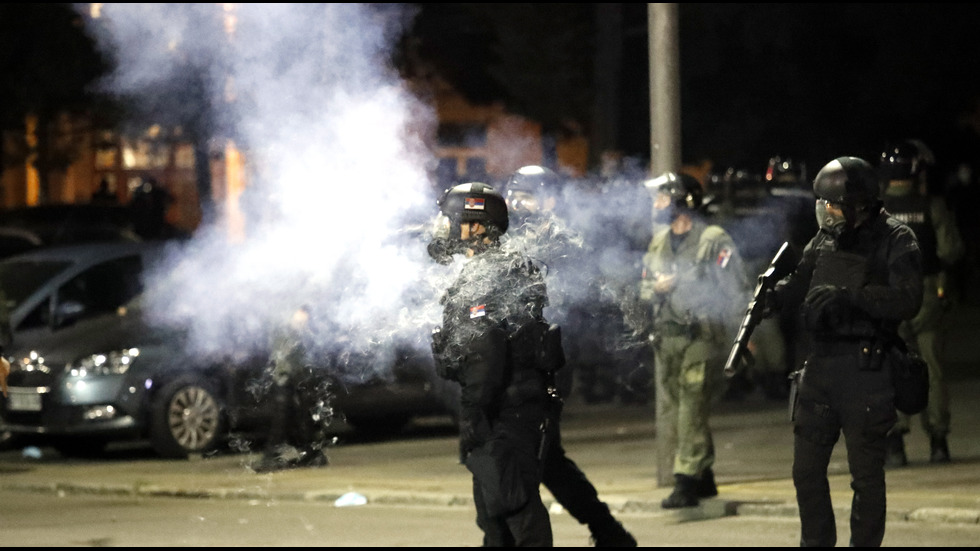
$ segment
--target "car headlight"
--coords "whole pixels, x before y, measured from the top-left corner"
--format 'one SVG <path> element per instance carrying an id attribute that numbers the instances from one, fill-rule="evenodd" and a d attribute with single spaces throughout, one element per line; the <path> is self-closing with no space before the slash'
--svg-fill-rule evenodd
<path id="1" fill-rule="evenodd" d="M 11 369 L 11 373 L 22 371 L 29 372 L 36 371 L 47 374 L 52 370 L 45 364 L 45 360 L 33 349 L 29 354 L 21 358 L 7 357 Z"/>
<path id="2" fill-rule="evenodd" d="M 106 353 L 94 354 L 81 358 L 70 363 L 66 367 L 70 376 L 77 377 L 123 374 L 127 372 L 132 363 L 139 354 L 139 348 L 129 348 Z"/>

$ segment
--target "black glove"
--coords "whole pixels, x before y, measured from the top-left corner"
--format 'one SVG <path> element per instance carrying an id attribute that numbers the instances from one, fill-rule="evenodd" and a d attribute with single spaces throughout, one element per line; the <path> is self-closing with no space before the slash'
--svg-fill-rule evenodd
<path id="1" fill-rule="evenodd" d="M 853 303 L 850 291 L 846 288 L 829 285 L 817 285 L 810 289 L 803 304 L 804 310 L 804 317 L 807 327 L 814 329 L 829 329 L 849 322 Z"/>
<path id="2" fill-rule="evenodd" d="M 777 314 L 781 310 L 781 305 L 778 293 L 773 289 L 766 289 L 762 297 L 762 318 L 769 318 Z"/>
<path id="3" fill-rule="evenodd" d="M 490 430 L 487 421 L 482 415 L 476 414 L 464 414 L 460 416 L 459 425 L 460 440 L 459 444 L 460 460 L 463 463 L 471 451 L 485 444 L 488 439 Z"/>

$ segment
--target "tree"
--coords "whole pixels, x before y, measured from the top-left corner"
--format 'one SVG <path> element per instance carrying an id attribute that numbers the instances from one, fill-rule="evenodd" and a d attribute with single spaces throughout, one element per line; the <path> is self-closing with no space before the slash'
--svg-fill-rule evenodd
<path id="1" fill-rule="evenodd" d="M 11 156 L 0 161 L 0 172 L 12 162 L 24 162 L 32 155 L 40 178 L 41 200 L 47 199 L 48 175 L 53 171 L 64 171 L 77 156 L 79 143 L 76 136 L 60 140 L 53 135 L 58 117 L 65 115 L 84 115 L 102 120 L 113 115 L 105 102 L 97 101 L 98 94 L 93 91 L 92 84 L 107 71 L 108 65 L 86 33 L 81 19 L 69 3 L 0 3 L 0 126 L 0 131 L 9 131 L 22 141 Z M 28 144 L 25 139 L 27 133 L 26 122 L 30 117 L 36 120 L 36 144 Z"/>

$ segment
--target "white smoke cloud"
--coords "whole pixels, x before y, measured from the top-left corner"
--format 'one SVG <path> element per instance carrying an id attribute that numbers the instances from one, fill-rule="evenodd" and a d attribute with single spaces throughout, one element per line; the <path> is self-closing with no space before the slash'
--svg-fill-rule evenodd
<path id="1" fill-rule="evenodd" d="M 437 300 L 445 270 L 434 271 L 425 251 L 424 232 L 401 232 L 436 211 L 426 168 L 431 160 L 423 141 L 433 124 L 432 109 L 413 96 L 388 63 L 392 48 L 413 15 L 404 4 L 240 4 L 106 4 L 94 28 L 101 45 L 115 56 L 118 68 L 103 85 L 117 92 L 135 95 L 178 77 L 188 64 L 209 69 L 208 91 L 215 99 L 223 126 L 244 149 L 253 172 L 240 202 L 247 229 L 244 239 L 235 239 L 226 232 L 222 210 L 213 226 L 199 228 L 189 243 L 177 250 L 146 301 L 150 316 L 190 327 L 193 345 L 203 353 L 262 347 L 297 306 L 310 304 L 322 329 L 322 345 L 378 356 L 371 366 L 381 371 L 389 368 L 396 343 L 427 351 L 429 330 L 439 321 Z"/>

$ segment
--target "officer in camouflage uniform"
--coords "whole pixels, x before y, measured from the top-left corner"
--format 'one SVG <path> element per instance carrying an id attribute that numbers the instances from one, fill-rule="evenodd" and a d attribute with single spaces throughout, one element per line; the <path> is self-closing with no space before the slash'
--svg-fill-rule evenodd
<path id="1" fill-rule="evenodd" d="M 657 394 L 657 415 L 676 436 L 677 447 L 673 466 L 675 489 L 661 504 L 666 509 L 697 506 L 699 499 L 718 495 L 712 468 L 715 454 L 709 422 L 711 401 L 723 390 L 723 366 L 749 295 L 746 271 L 732 239 L 720 226 L 708 224 L 699 213 L 703 202 L 703 189 L 699 181 L 686 174 L 667 173 L 645 183 L 653 198 L 654 216 L 661 225 L 654 235 L 643 259 L 644 270 L 640 287 L 640 299 L 650 303 L 652 310 L 656 383 L 661 387 Z M 674 442 L 673 435 L 657 435 L 662 442 Z"/>
<path id="2" fill-rule="evenodd" d="M 922 426 L 930 438 L 930 462 L 950 462 L 947 438 L 950 427 L 949 395 L 941 363 L 941 339 L 940 330 L 948 304 L 946 278 L 948 270 L 963 257 L 965 248 L 953 213 L 942 196 L 929 193 L 929 178 L 934 178 L 935 159 L 931 150 L 920 140 L 907 140 L 890 146 L 881 154 L 880 169 L 886 186 L 884 192 L 884 208 L 894 217 L 908 225 L 916 234 L 923 257 L 923 305 L 914 318 L 901 324 L 900 333 L 927 363 L 930 387 L 927 408 L 921 415 Z M 899 412 L 899 420 L 889 439 L 889 452 L 886 465 L 894 467 L 907 465 L 903 435 L 910 433 L 910 415 Z"/>

